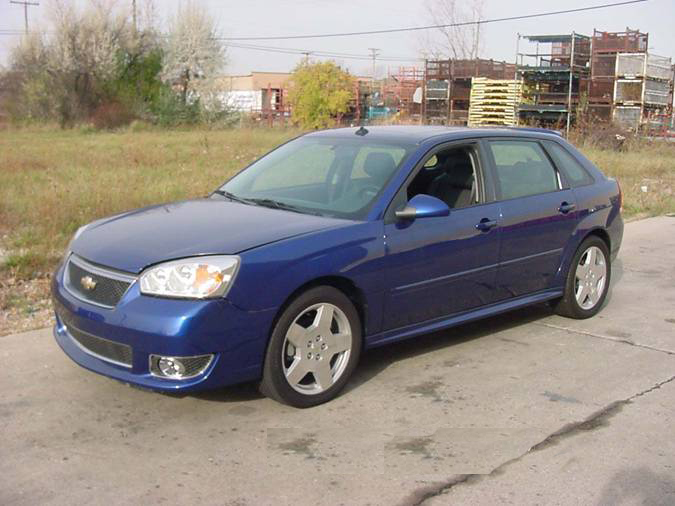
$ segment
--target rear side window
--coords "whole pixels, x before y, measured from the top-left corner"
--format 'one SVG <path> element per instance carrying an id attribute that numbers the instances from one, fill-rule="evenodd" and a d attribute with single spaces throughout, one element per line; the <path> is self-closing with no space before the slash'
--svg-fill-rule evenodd
<path id="1" fill-rule="evenodd" d="M 548 152 L 559 170 L 563 172 L 570 187 L 577 187 L 590 184 L 594 181 L 589 174 L 569 152 L 557 143 L 552 141 L 545 141 L 545 145 Z"/>
<path id="2" fill-rule="evenodd" d="M 495 162 L 496 174 L 502 199 L 508 199 L 557 191 L 559 189 L 557 173 L 542 148 L 537 142 L 510 140 L 488 142 Z"/>

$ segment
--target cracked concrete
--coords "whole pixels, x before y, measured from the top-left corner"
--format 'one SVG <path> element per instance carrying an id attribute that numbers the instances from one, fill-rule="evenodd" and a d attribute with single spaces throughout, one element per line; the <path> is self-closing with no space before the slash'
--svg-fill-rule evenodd
<path id="1" fill-rule="evenodd" d="M 675 312 L 675 218 L 658 218 L 627 224 L 624 250 L 613 271 L 614 282 L 609 303 L 596 318 L 580 322 L 551 315 L 546 307 L 536 307 L 366 353 L 343 397 L 312 410 L 295 410 L 260 397 L 250 384 L 180 399 L 137 390 L 88 372 L 69 362 L 46 330 L 1 338 L 0 362 L 5 366 L 0 381 L 0 432 L 3 442 L 0 463 L 0 504 L 189 503 L 247 505 L 308 504 L 347 505 L 438 504 L 675 504 L 675 423 L 673 409 L 675 402 Z"/>
<path id="2" fill-rule="evenodd" d="M 609 426 L 610 419 L 616 416 L 624 407 L 643 395 L 650 393 L 675 380 L 675 376 L 671 377 L 625 399 L 615 401 L 581 421 L 567 424 L 530 448 L 524 453 L 501 464 L 487 474 L 458 475 L 450 479 L 445 483 L 436 487 L 426 487 L 412 495 L 418 499 L 411 502 L 404 502 L 403 504 L 414 506 L 420 506 L 439 496 L 446 494 L 459 485 L 476 483 L 483 479 L 503 474 L 508 467 L 524 459 L 531 453 L 541 451 L 558 444 L 569 438 L 584 432 L 593 431 L 600 428 Z M 672 497 L 675 501 L 675 487 Z"/>

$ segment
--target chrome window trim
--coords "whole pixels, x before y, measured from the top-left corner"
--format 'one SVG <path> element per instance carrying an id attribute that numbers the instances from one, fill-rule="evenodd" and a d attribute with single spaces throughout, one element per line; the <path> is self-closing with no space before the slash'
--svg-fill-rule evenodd
<path id="1" fill-rule="evenodd" d="M 108 269 L 94 265 L 73 253 L 70 253 L 65 263 L 63 273 L 64 286 L 68 293 L 79 300 L 95 306 L 107 309 L 114 309 L 115 306 L 111 306 L 90 300 L 81 296 L 76 290 L 72 289 L 72 284 L 70 278 L 69 266 L 71 262 L 81 268 L 89 271 L 100 276 L 124 282 L 130 283 L 125 291 L 121 296 L 120 300 L 122 299 L 137 280 L 138 277 L 118 271 Z"/>
<path id="2" fill-rule="evenodd" d="M 68 336 L 77 347 L 81 349 L 84 353 L 101 360 L 116 365 L 130 369 L 132 368 L 132 364 L 128 364 L 111 359 L 98 354 L 90 350 L 82 345 L 69 331 L 68 325 L 64 323 L 63 325 L 66 332 Z M 77 329 L 81 333 L 95 338 L 100 339 L 107 341 L 114 342 L 100 337 L 84 331 Z M 117 344 L 125 344 L 123 343 L 114 343 Z M 132 358 L 133 356 L 133 350 L 132 352 Z"/>
<path id="3" fill-rule="evenodd" d="M 205 353 L 205 354 L 189 356 L 173 356 L 154 354 L 148 354 L 148 366 L 151 376 L 164 380 L 171 381 L 182 381 L 195 378 L 203 374 L 211 365 L 215 357 L 215 354 L 211 354 Z M 157 359 L 163 358 L 172 359 L 186 359 L 203 357 L 205 356 L 209 356 L 209 360 L 203 368 L 195 374 L 188 376 L 184 376 L 180 378 L 172 378 L 156 373 L 153 363 L 153 357 L 157 357 Z"/>

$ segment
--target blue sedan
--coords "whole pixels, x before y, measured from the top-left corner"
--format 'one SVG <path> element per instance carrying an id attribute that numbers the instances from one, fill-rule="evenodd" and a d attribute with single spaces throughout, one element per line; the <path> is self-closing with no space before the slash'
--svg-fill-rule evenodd
<path id="1" fill-rule="evenodd" d="M 589 318 L 601 309 L 610 283 L 611 263 L 620 248 L 623 230 L 620 187 L 559 135 L 539 129 L 478 129 L 431 127 L 364 127 L 315 132 L 296 138 L 259 159 L 205 198 L 147 207 L 92 222 L 78 230 L 53 278 L 52 291 L 56 315 L 55 339 L 73 360 L 87 369 L 131 384 L 160 391 L 185 392 L 259 380 L 262 393 L 293 406 L 306 407 L 328 401 L 339 393 L 356 367 L 361 350 L 413 337 L 524 306 L 548 301 L 557 313 L 574 318 Z"/>

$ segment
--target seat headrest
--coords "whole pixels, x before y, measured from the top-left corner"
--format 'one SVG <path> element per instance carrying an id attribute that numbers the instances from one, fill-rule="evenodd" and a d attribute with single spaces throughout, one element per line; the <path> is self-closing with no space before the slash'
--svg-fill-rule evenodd
<path id="1" fill-rule="evenodd" d="M 453 186 L 465 189 L 471 189 L 473 182 L 473 167 L 470 158 L 467 153 L 462 152 L 447 159 L 444 164 L 446 182 Z"/>
<path id="2" fill-rule="evenodd" d="M 372 178 L 383 181 L 392 174 L 396 166 L 394 159 L 389 153 L 375 152 L 368 154 L 365 160 L 363 168 L 364 172 Z"/>

